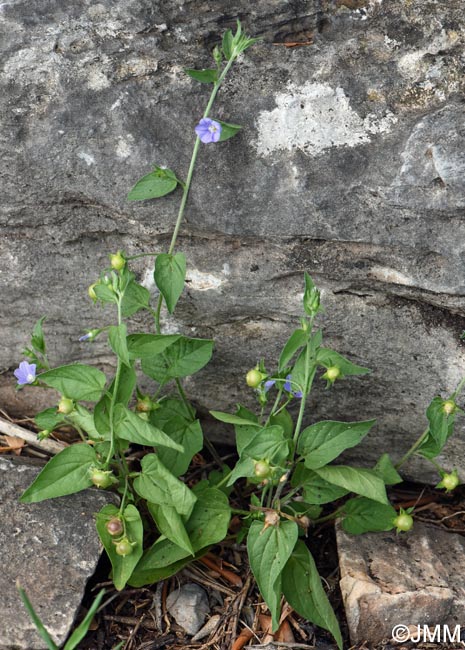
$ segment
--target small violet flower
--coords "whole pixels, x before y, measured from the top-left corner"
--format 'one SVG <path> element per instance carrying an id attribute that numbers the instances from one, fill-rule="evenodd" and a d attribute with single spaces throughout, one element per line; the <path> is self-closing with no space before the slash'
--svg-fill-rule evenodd
<path id="1" fill-rule="evenodd" d="M 300 398 L 303 396 L 301 391 L 296 391 L 292 390 L 291 381 L 291 376 L 290 374 L 286 376 L 286 380 L 287 380 L 284 384 L 284 390 L 290 393 L 295 397 Z M 267 382 L 266 380 L 264 387 L 266 392 L 276 383 L 275 380 L 268 380 Z"/>
<path id="2" fill-rule="evenodd" d="M 214 143 L 219 141 L 222 127 L 218 122 L 213 120 L 209 118 L 202 118 L 198 124 L 195 128 L 195 132 L 200 139 L 202 143 L 206 144 L 209 143 Z"/>
<path id="3" fill-rule="evenodd" d="M 19 366 L 14 372 L 18 385 L 22 385 L 31 384 L 35 381 L 36 377 L 36 364 L 31 364 L 26 361 L 22 361 Z"/>

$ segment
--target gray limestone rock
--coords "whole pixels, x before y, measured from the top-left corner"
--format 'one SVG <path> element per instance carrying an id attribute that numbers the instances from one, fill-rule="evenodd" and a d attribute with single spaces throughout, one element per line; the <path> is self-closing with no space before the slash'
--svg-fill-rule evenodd
<path id="1" fill-rule="evenodd" d="M 428 626 L 432 633 L 440 629 L 441 639 L 445 625 L 453 635 L 457 625 L 461 625 L 465 617 L 465 590 L 462 576 L 465 569 L 465 539 L 460 535 L 417 522 L 409 533 L 396 536 L 395 532 L 370 534 L 356 536 L 348 535 L 337 526 L 337 539 L 341 576 L 340 585 L 352 643 L 366 642 L 370 645 L 391 638 L 392 632 L 396 626 L 406 626 L 415 637 L 419 629 L 423 635 L 423 626 Z"/>
<path id="2" fill-rule="evenodd" d="M 56 364 L 81 359 L 109 369 L 113 361 L 103 340 L 90 347 L 77 343 L 83 328 L 108 324 L 110 315 L 94 308 L 85 292 L 108 261 L 107 254 L 123 247 L 129 254 L 167 249 L 180 195 L 173 194 L 153 202 L 127 203 L 126 192 L 155 163 L 172 167 L 181 177 L 186 174 L 196 123 L 207 98 L 207 88 L 182 74 L 183 67 L 207 67 L 219 34 L 240 18 L 248 32 L 264 38 L 242 58 L 219 95 L 213 115 L 245 126 L 240 135 L 224 144 L 202 148 L 179 245 L 188 257 L 188 281 L 174 318 L 167 320 L 168 330 L 216 338 L 212 363 L 185 386 L 202 411 L 230 409 L 236 401 L 252 401 L 244 381 L 245 372 L 263 356 L 271 367 L 299 314 L 304 269 L 321 285 L 326 312 L 322 318 L 331 347 L 374 370 L 370 377 L 342 382 L 327 394 L 320 381 L 310 410 L 312 420 L 325 417 L 351 420 L 378 417 L 378 427 L 349 458 L 370 464 L 387 448 L 399 458 L 424 427 L 424 410 L 436 392 L 451 393 L 465 370 L 465 357 L 459 337 L 465 326 L 464 240 L 464 59 L 465 23 L 462 0 L 347 0 L 196 2 L 49 0 L 33 3 L 19 0 L 0 5 L 3 71 L 0 98 L 2 120 L 0 280 L 2 298 L 0 364 L 0 405 L 22 415 L 35 407 L 33 390 L 14 398 L 10 379 L 35 320 L 46 313 L 51 357 Z M 465 480 L 465 442 L 456 439 L 440 459 L 449 468 L 457 464 Z M 135 264 L 140 278 L 155 294 L 149 257 Z M 420 480 L 436 480 L 422 462 L 406 467 L 406 474 Z M 212 435 L 231 439 L 231 432 L 212 426 Z M 150 319 L 139 318 L 137 325 L 151 326 Z"/>
<path id="3" fill-rule="evenodd" d="M 0 650 L 43 650 L 47 646 L 37 633 L 34 625 L 20 599 L 16 587 L 17 580 L 25 590 L 36 611 L 56 643 L 61 645 L 69 633 L 82 599 L 86 583 L 94 572 L 101 553 L 101 548 L 96 531 L 93 515 L 112 498 L 93 489 L 73 495 L 35 504 L 20 504 L 19 497 L 38 474 L 38 466 L 29 462 L 0 458 L 0 547 L 2 551 L 2 569 L 0 574 L 1 611 L 0 624 Z"/>
<path id="4" fill-rule="evenodd" d="M 167 598 L 167 608 L 169 612 L 180 626 L 190 635 L 195 635 L 200 629 L 205 622 L 205 618 L 210 611 L 208 597 L 204 589 L 195 583 L 187 583 L 171 592 Z"/>

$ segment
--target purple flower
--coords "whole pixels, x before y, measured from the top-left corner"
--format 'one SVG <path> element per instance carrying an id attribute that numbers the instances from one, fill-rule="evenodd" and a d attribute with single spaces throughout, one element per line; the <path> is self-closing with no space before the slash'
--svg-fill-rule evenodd
<path id="1" fill-rule="evenodd" d="M 195 131 L 201 142 L 206 144 L 209 143 L 216 142 L 220 139 L 221 131 L 221 126 L 218 122 L 213 120 L 209 118 L 202 118 L 199 123 L 195 128 Z"/>
<path id="2" fill-rule="evenodd" d="M 283 386 L 284 390 L 290 393 L 295 397 L 300 398 L 303 396 L 301 391 L 296 391 L 292 390 L 291 380 L 291 376 L 290 374 L 286 376 L 286 381 Z M 266 380 L 264 387 L 266 392 L 277 382 L 274 380 L 268 380 L 267 382 Z"/>
<path id="3" fill-rule="evenodd" d="M 22 361 L 19 366 L 14 372 L 16 378 L 19 385 L 31 384 L 35 381 L 36 377 L 36 364 L 31 364 L 26 361 Z"/>
<path id="4" fill-rule="evenodd" d="M 286 380 L 287 380 L 284 385 L 284 390 L 291 393 L 296 397 L 298 398 L 302 398 L 302 392 L 300 391 L 296 391 L 292 390 L 291 380 L 291 376 L 290 374 L 286 376 Z"/>
<path id="5" fill-rule="evenodd" d="M 92 337 L 91 333 L 89 331 L 88 333 L 78 338 L 79 342 L 84 342 L 90 340 Z"/>

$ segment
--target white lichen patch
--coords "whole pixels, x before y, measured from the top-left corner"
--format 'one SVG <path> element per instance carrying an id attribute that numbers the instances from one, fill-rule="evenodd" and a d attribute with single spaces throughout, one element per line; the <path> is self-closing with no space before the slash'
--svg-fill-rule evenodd
<path id="1" fill-rule="evenodd" d="M 394 269 L 386 267 L 375 266 L 371 270 L 369 276 L 377 280 L 391 284 L 403 285 L 408 286 L 415 286 L 415 281 L 411 278 L 400 272 Z"/>
<path id="2" fill-rule="evenodd" d="M 87 165 L 88 166 L 95 164 L 95 159 L 93 155 L 85 152 L 78 152 L 77 157 L 84 161 Z"/>
<path id="3" fill-rule="evenodd" d="M 118 139 L 116 147 L 116 153 L 119 158 L 124 159 L 128 158 L 131 154 L 132 149 L 131 144 L 128 140 L 132 142 L 133 138 L 131 135 L 128 135 L 126 139 L 121 136 Z"/>
<path id="4" fill-rule="evenodd" d="M 372 134 L 389 132 L 397 119 L 391 112 L 380 118 L 373 114 L 362 117 L 350 106 L 349 99 L 341 87 L 334 88 L 327 84 L 307 82 L 304 86 L 299 87 L 290 83 L 286 92 L 278 94 L 275 99 L 277 107 L 270 111 L 263 111 L 259 114 L 257 122 L 258 137 L 254 144 L 259 155 L 266 156 L 280 150 L 289 151 L 299 149 L 312 156 L 317 156 L 331 148 L 344 146 L 353 147 L 370 142 Z"/>
<path id="5" fill-rule="evenodd" d="M 186 274 L 186 279 L 189 284 L 189 288 L 195 291 L 204 291 L 213 289 L 217 289 L 225 282 L 224 278 L 218 277 L 212 274 L 199 271 L 195 269 L 189 269 Z"/>

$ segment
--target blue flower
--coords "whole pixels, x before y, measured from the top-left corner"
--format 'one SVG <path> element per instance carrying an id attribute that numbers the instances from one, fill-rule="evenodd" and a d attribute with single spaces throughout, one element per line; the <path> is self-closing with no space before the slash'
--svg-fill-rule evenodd
<path id="1" fill-rule="evenodd" d="M 195 132 L 200 139 L 202 143 L 214 143 L 219 141 L 221 133 L 221 126 L 218 122 L 213 120 L 209 118 L 202 118 L 199 123 L 195 128 Z"/>
<path id="2" fill-rule="evenodd" d="M 295 397 L 302 398 L 303 395 L 301 391 L 296 391 L 292 390 L 291 380 L 291 376 L 290 374 L 286 376 L 286 381 L 283 386 L 284 390 L 290 393 Z M 269 380 L 265 382 L 264 388 L 266 393 L 276 382 L 275 380 Z"/>
<path id="3" fill-rule="evenodd" d="M 14 372 L 18 385 L 32 384 L 36 378 L 36 364 L 31 364 L 26 361 L 22 361 L 19 366 Z"/>
<path id="4" fill-rule="evenodd" d="M 293 394 L 294 396 L 298 398 L 302 398 L 303 395 L 301 391 L 296 391 L 292 390 L 291 380 L 291 376 L 290 374 L 286 376 L 286 380 L 287 380 L 284 385 L 284 390 L 288 392 Z"/>

